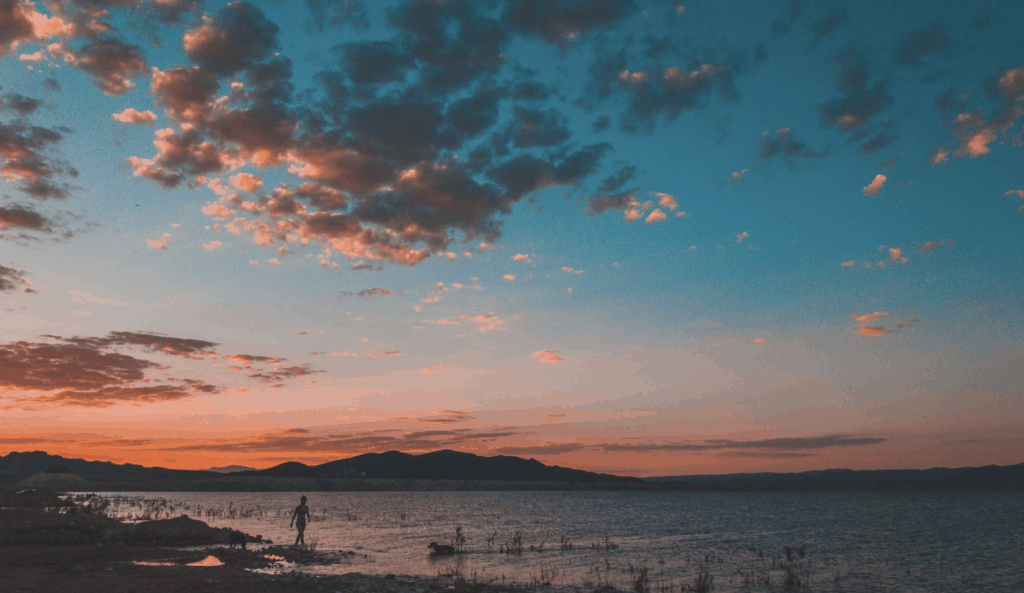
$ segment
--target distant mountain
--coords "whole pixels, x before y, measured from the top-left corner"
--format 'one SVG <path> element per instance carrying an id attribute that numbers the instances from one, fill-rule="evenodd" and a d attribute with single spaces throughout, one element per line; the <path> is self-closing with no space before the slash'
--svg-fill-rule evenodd
<path id="1" fill-rule="evenodd" d="M 219 473 L 230 473 L 242 471 L 254 471 L 256 468 L 246 466 L 236 465 L 230 465 L 226 466 L 220 467 L 215 467 L 209 468 L 204 471 Z"/>
<path id="2" fill-rule="evenodd" d="M 217 474 L 204 471 L 178 470 L 155 467 L 148 467 L 132 464 L 116 464 L 109 462 L 89 461 L 78 459 L 71 459 L 38 451 L 33 452 L 12 452 L 5 456 L 0 456 L 0 474 L 25 474 L 32 475 L 43 472 L 55 466 L 61 466 L 80 476 L 87 478 L 102 478 L 144 480 L 192 480 L 216 476 Z"/>
<path id="3" fill-rule="evenodd" d="M 419 455 L 414 455 L 397 451 L 366 454 L 313 466 L 308 466 L 298 462 L 288 462 L 265 470 L 243 471 L 231 475 L 249 476 L 321 478 L 362 476 L 368 478 L 395 479 L 543 481 L 595 483 L 599 482 L 616 483 L 644 483 L 640 479 L 584 471 L 556 466 L 548 466 L 536 460 L 509 456 L 497 456 L 487 457 L 449 450 L 442 450 Z"/>
<path id="4" fill-rule="evenodd" d="M 952 468 L 934 468 L 922 470 L 860 470 L 838 469 L 822 470 L 793 473 L 762 473 L 668 476 L 645 478 L 646 481 L 663 483 L 684 482 L 700 488 L 732 490 L 815 489 L 840 489 L 844 487 L 862 488 L 907 489 L 924 488 L 929 489 L 982 488 L 990 487 L 999 488 L 1015 487 L 1024 489 L 1024 463 L 1018 465 Z"/>

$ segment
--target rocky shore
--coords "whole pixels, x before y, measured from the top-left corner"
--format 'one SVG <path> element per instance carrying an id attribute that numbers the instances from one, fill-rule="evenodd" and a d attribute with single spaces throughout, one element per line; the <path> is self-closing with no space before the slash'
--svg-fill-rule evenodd
<path id="1" fill-rule="evenodd" d="M 90 499 L 74 501 L 52 494 L 17 494 L 0 491 L 0 590 L 5 592 L 64 593 L 173 593 L 182 592 L 211 593 L 270 593 L 277 592 L 318 593 L 515 593 L 521 589 L 496 583 L 480 583 L 461 580 L 352 573 L 328 576 L 312 575 L 295 569 L 303 566 L 345 563 L 355 552 L 329 551 L 274 545 L 256 535 L 245 534 L 248 541 L 258 544 L 245 549 L 228 547 L 228 529 L 219 529 L 183 515 L 176 518 L 127 524 L 102 515 L 102 505 L 94 505 Z"/>

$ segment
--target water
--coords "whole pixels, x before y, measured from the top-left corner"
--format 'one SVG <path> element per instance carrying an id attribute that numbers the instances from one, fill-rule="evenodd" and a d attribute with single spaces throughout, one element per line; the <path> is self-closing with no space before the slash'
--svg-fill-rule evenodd
<path id="1" fill-rule="evenodd" d="M 796 576 L 810 583 L 810 591 L 1016 591 L 1024 590 L 1024 492 L 827 492 L 803 493 L 560 492 L 308 492 L 313 519 L 306 530 L 306 541 L 323 550 L 350 550 L 358 553 L 343 564 L 306 569 L 323 573 L 355 572 L 428 576 L 457 572 L 469 578 L 590 590 L 609 583 L 621 590 L 633 590 L 639 571 L 646 568 L 651 592 L 693 584 L 702 566 L 712 574 L 716 592 L 768 590 L 765 585 L 745 584 L 767 576 L 773 588 L 785 588 L 778 560 L 785 560 L 784 546 L 791 546 Z M 218 527 L 232 527 L 288 545 L 296 539 L 288 521 L 301 493 L 123 493 L 111 510 L 129 520 L 147 512 L 153 519 L 185 514 Z M 429 558 L 428 542 L 451 543 L 459 526 L 465 538 L 464 553 L 455 558 Z M 501 552 L 520 532 L 523 554 Z"/>

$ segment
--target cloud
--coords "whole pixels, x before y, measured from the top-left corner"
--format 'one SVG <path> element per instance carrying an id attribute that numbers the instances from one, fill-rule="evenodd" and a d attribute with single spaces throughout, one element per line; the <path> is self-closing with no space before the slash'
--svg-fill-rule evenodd
<path id="1" fill-rule="evenodd" d="M 366 358 L 388 357 L 399 356 L 403 355 L 401 351 L 391 350 L 378 350 L 376 351 L 370 351 L 365 354 Z"/>
<path id="2" fill-rule="evenodd" d="M 208 251 L 212 251 L 221 247 L 222 243 L 219 241 L 214 241 L 207 244 L 203 244 L 203 248 Z"/>
<path id="3" fill-rule="evenodd" d="M 856 264 L 855 260 L 850 260 L 846 261 L 843 261 L 841 264 L 842 267 L 851 267 L 855 265 Z"/>
<path id="4" fill-rule="evenodd" d="M 660 192 L 653 191 L 649 193 L 658 198 L 659 207 L 675 210 L 678 206 L 677 199 L 672 195 Z"/>
<path id="5" fill-rule="evenodd" d="M 760 157 L 763 161 L 769 161 L 780 155 L 787 159 L 802 158 L 820 158 L 828 156 L 828 151 L 813 151 L 806 148 L 806 144 L 795 139 L 790 136 L 791 129 L 787 127 L 780 127 L 773 133 L 765 131 L 759 143 Z"/>
<path id="6" fill-rule="evenodd" d="M 263 186 L 263 181 L 260 177 L 247 173 L 240 173 L 231 177 L 230 178 L 230 182 L 235 188 L 252 193 L 258 192 Z"/>
<path id="7" fill-rule="evenodd" d="M 22 120 L 16 120 L 9 124 L 0 123 L 0 178 L 9 181 L 21 181 L 19 189 L 28 196 L 38 199 L 65 199 L 71 188 L 65 184 L 53 183 L 53 177 L 58 174 L 77 176 L 77 170 L 49 157 L 44 154 L 63 139 L 63 134 L 54 129 L 37 126 L 30 126 Z M 71 130 L 62 127 L 58 129 L 66 133 Z"/>
<path id="8" fill-rule="evenodd" d="M 534 446 L 502 446 L 491 448 L 491 452 L 500 455 L 560 455 L 584 450 L 588 446 L 578 443 L 544 443 Z"/>
<path id="9" fill-rule="evenodd" d="M 856 313 L 851 313 L 851 317 L 858 323 L 869 323 L 883 318 L 888 316 L 890 314 L 887 312 L 875 312 L 870 314 L 859 315 Z"/>
<path id="10" fill-rule="evenodd" d="M 15 93 L 11 93 L 0 97 L 0 110 L 5 108 L 14 112 L 21 116 L 27 116 L 32 114 L 43 104 L 40 100 Z"/>
<path id="11" fill-rule="evenodd" d="M 74 290 L 69 290 L 67 299 L 71 302 L 78 304 L 91 304 L 114 307 L 121 307 L 130 305 L 131 303 L 121 302 L 96 296 L 82 291 Z"/>
<path id="12" fill-rule="evenodd" d="M 432 375 L 436 373 L 447 369 L 448 368 L 445 364 L 440 364 L 430 367 L 426 367 L 420 370 L 423 374 Z"/>
<path id="13" fill-rule="evenodd" d="M 894 262 L 901 261 L 906 261 L 906 259 L 902 257 L 902 250 L 899 248 L 890 248 L 888 249 L 890 256 L 890 261 Z"/>
<path id="14" fill-rule="evenodd" d="M 387 296 L 392 295 L 394 292 L 383 288 L 375 287 L 373 288 L 368 288 L 359 290 L 356 295 L 360 297 Z"/>
<path id="15" fill-rule="evenodd" d="M 948 240 L 944 240 L 940 242 L 934 241 L 929 241 L 924 243 L 920 249 L 921 252 L 926 252 L 934 250 L 939 247 L 947 245 L 946 241 Z M 949 240 L 949 244 L 953 243 Z"/>
<path id="16" fill-rule="evenodd" d="M 518 262 L 524 262 L 528 264 L 532 264 L 529 255 L 525 254 L 517 254 L 512 257 L 513 261 Z"/>
<path id="17" fill-rule="evenodd" d="M 96 86 L 102 90 L 104 94 L 116 96 L 123 95 L 135 87 L 131 79 L 149 72 L 139 46 L 108 38 L 101 38 L 89 42 L 75 52 L 62 47 L 57 48 L 53 46 L 49 48 L 51 53 L 63 58 L 65 62 L 80 69 L 93 77 Z"/>
<path id="18" fill-rule="evenodd" d="M 172 238 L 172 234 L 164 232 L 160 239 L 148 239 L 147 244 L 152 248 L 158 250 L 168 250 L 166 243 Z"/>
<path id="19" fill-rule="evenodd" d="M 892 331 L 880 326 L 863 326 L 856 330 L 857 334 L 868 337 L 879 337 L 891 332 Z"/>
<path id="20" fill-rule="evenodd" d="M 947 161 L 950 154 L 957 157 L 969 156 L 973 158 L 977 158 L 989 153 L 992 149 L 988 146 L 1006 132 L 1024 112 L 1024 65 L 1016 68 L 996 71 L 987 82 L 987 95 L 997 101 L 998 107 L 989 117 L 980 109 L 969 111 L 962 111 L 965 101 L 950 100 L 940 97 L 939 106 L 950 116 L 949 121 L 952 135 L 958 145 L 952 149 L 944 146 L 937 148 L 933 151 L 928 163 L 933 166 Z"/>
<path id="21" fill-rule="evenodd" d="M 655 209 L 648 215 L 645 221 L 648 225 L 666 220 L 667 216 L 659 209 Z"/>
<path id="22" fill-rule="evenodd" d="M 476 330 L 480 332 L 485 332 L 498 330 L 498 331 L 507 329 L 507 322 L 492 312 L 473 316 L 461 316 L 460 320 L 469 320 L 476 325 Z"/>
<path id="23" fill-rule="evenodd" d="M 501 277 L 504 279 L 511 282 L 514 282 L 517 278 L 515 274 L 506 274 Z"/>
<path id="24" fill-rule="evenodd" d="M 669 443 L 626 443 L 612 443 L 596 445 L 607 452 L 642 452 L 727 451 L 731 450 L 742 451 L 779 451 L 792 452 L 862 446 L 883 443 L 888 439 L 881 437 L 870 437 L 854 435 L 824 435 L 807 437 L 787 437 L 742 441 L 723 439 Z"/>
<path id="25" fill-rule="evenodd" d="M 745 239 L 749 237 L 749 233 L 745 231 L 742 232 L 736 235 L 736 243 L 740 243 L 741 242 Z"/>
<path id="26" fill-rule="evenodd" d="M 887 80 L 876 81 L 873 85 L 869 85 L 868 60 L 864 53 L 855 43 L 851 42 L 832 58 L 835 69 L 836 84 L 841 96 L 826 101 L 820 108 L 820 115 L 824 125 L 835 128 L 844 133 L 851 133 L 857 141 L 869 132 L 868 124 L 894 101 L 888 93 L 889 85 Z M 862 147 L 864 151 L 870 152 L 874 147 Z M 874 139 L 875 144 L 881 139 Z"/>
<path id="27" fill-rule="evenodd" d="M 36 291 L 31 288 L 32 283 L 25 278 L 25 272 L 10 268 L 0 265 L 0 293 L 7 292 L 14 292 L 35 293 Z"/>
<path id="28" fill-rule="evenodd" d="M 903 328 L 918 322 L 921 320 L 915 317 L 910 317 L 912 318 L 897 320 L 897 328 Z"/>
<path id="29" fill-rule="evenodd" d="M 0 206 L 0 230 L 13 229 L 21 229 L 39 232 L 48 233 L 52 232 L 52 227 L 53 221 L 33 210 L 17 204 L 8 207 L 4 206 Z"/>
<path id="30" fill-rule="evenodd" d="M 1024 190 L 1009 190 L 1004 193 L 1004 196 L 1009 197 L 1014 196 L 1020 199 L 1024 199 Z"/>
<path id="31" fill-rule="evenodd" d="M 220 388 L 200 380 L 161 378 L 155 376 L 168 368 L 156 362 L 111 350 L 114 345 L 138 345 L 152 351 L 171 349 L 173 354 L 187 350 L 194 343 L 211 344 L 207 342 L 128 332 L 113 332 L 105 338 L 62 338 L 58 336 L 43 336 L 52 342 L 12 342 L 0 345 L 0 366 L 6 370 L 0 374 L 0 386 L 19 392 L 42 393 L 32 398 L 36 401 L 78 406 L 103 407 L 122 402 L 141 404 L 182 399 L 219 392 Z"/>
<path id="32" fill-rule="evenodd" d="M 727 182 L 731 186 L 738 186 L 742 185 L 744 179 L 749 169 L 743 169 L 740 171 L 732 172 Z"/>
<path id="33" fill-rule="evenodd" d="M 112 119 L 121 123 L 130 124 L 139 124 L 150 125 L 156 121 L 156 114 L 149 110 L 140 112 L 133 108 L 128 108 L 120 112 L 112 115 Z"/>
<path id="34" fill-rule="evenodd" d="M 924 56 L 941 53 L 949 47 L 949 41 L 941 27 L 933 26 L 928 29 L 919 29 L 908 32 L 904 36 L 894 55 L 894 62 L 900 66 L 919 67 Z"/>
<path id="35" fill-rule="evenodd" d="M 532 353 L 532 358 L 536 359 L 540 362 L 549 363 L 555 363 L 564 362 L 565 358 L 561 356 L 561 353 L 557 351 L 547 350 L 540 350 Z"/>
<path id="36" fill-rule="evenodd" d="M 887 177 L 882 174 L 877 174 L 869 185 L 862 188 L 862 192 L 865 196 L 876 197 L 878 196 L 886 183 Z"/>

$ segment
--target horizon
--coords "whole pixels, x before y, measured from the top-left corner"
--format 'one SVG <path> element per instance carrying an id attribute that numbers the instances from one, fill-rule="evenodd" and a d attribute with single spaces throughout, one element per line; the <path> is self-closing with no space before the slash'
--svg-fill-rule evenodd
<path id="1" fill-rule="evenodd" d="M 450 450 L 535 458 L 545 464 L 634 477 L 851 469 L 919 469 L 1024 463 L 1024 181 L 1021 177 L 1024 113 L 1023 5 L 817 4 L 794 0 L 781 7 L 657 0 L 440 2 L 125 0 L 0 1 L 0 455 L 28 446 L 68 457 L 182 469 L 240 465 L 263 469 L 291 459 L 311 465 L 368 452 Z"/>

